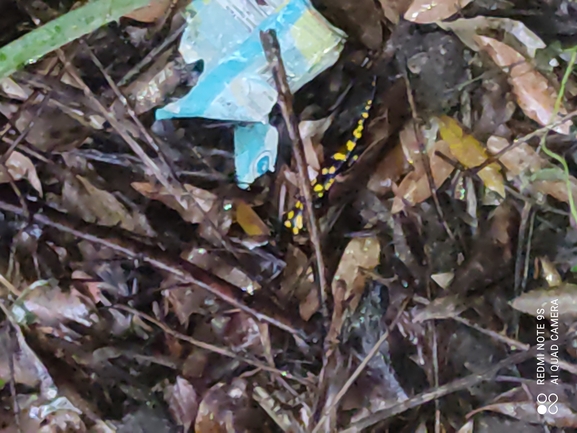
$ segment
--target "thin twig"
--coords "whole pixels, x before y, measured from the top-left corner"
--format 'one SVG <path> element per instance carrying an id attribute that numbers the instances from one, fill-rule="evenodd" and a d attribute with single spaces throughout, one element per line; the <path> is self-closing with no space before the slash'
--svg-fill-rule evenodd
<path id="1" fill-rule="evenodd" d="M 285 68 L 282 60 L 280 46 L 274 29 L 260 33 L 261 42 L 274 79 L 278 95 L 278 102 L 292 143 L 292 147 L 298 169 L 299 187 L 305 203 L 306 224 L 310 234 L 310 239 L 314 249 L 317 263 L 320 305 L 322 314 L 326 323 L 329 319 L 327 300 L 327 294 L 328 290 L 325 273 L 325 268 L 320 240 L 320 228 L 314 212 L 312 194 L 310 182 L 308 182 L 307 167 L 303 142 L 299 132 L 298 121 L 293 108 L 293 97 L 289 87 Z"/>
<path id="2" fill-rule="evenodd" d="M 458 316 L 452 318 L 452 319 L 469 327 L 498 341 L 507 345 L 513 349 L 524 351 L 530 350 L 531 346 L 527 344 L 523 343 L 494 331 L 486 329 L 464 318 Z M 558 362 L 559 368 L 565 371 L 577 376 L 577 366 L 559 358 Z M 550 363 L 553 358 L 546 352 L 544 358 L 546 362 Z"/>
<path id="3" fill-rule="evenodd" d="M 432 172 L 429 156 L 421 137 L 422 135 L 417 125 L 421 124 L 421 121 L 416 110 L 416 105 L 412 93 L 412 89 L 405 69 L 403 77 L 406 84 L 408 101 L 411 108 L 412 115 L 414 122 L 414 131 L 419 147 L 420 157 L 423 164 L 438 218 L 445 231 L 451 240 L 455 242 L 455 237 L 448 225 L 438 198 L 438 193 Z"/>
<path id="4" fill-rule="evenodd" d="M 502 155 L 515 148 L 519 145 L 550 131 L 556 127 L 561 125 L 576 116 L 577 116 L 577 109 L 567 114 L 557 121 L 534 131 L 524 136 L 514 140 L 513 142 L 498 152 L 492 155 L 481 164 L 473 168 L 469 169 L 469 171 L 476 174 L 477 173 L 486 167 L 499 160 Z"/>
<path id="5" fill-rule="evenodd" d="M 407 400 L 398 403 L 388 408 L 376 412 L 358 421 L 351 424 L 345 429 L 340 431 L 340 433 L 354 433 L 404 412 L 453 393 L 467 389 L 480 383 L 492 379 L 501 369 L 521 363 L 535 356 L 540 351 L 536 346 L 532 346 L 529 350 L 511 355 L 497 363 L 490 368 L 481 373 L 475 373 L 434 389 L 426 391 Z"/>
<path id="6" fill-rule="evenodd" d="M 515 265 L 514 296 L 519 296 L 521 292 L 520 291 L 523 274 L 524 256 L 523 252 L 524 252 L 525 241 L 527 234 L 528 223 L 533 209 L 529 202 L 525 202 L 521 214 L 521 221 L 519 227 L 518 234 L 517 251 Z M 527 250 L 525 254 L 529 253 Z"/>
<path id="7" fill-rule="evenodd" d="M 182 208 L 186 209 L 195 208 L 202 214 L 204 218 L 211 227 L 216 238 L 229 253 L 235 261 L 238 267 L 241 263 L 238 254 L 228 239 L 223 236 L 220 230 L 196 200 L 172 174 L 170 170 L 164 169 L 155 162 L 144 150 L 136 140 L 132 137 L 127 128 L 122 121 L 117 120 L 115 116 L 97 98 L 83 80 L 77 70 L 66 58 L 60 49 L 57 53 L 69 74 L 79 85 L 82 89 L 85 95 L 93 105 L 104 117 L 129 146 L 136 155 L 141 159 L 143 163 L 166 190 L 177 202 Z M 152 142 L 151 147 L 160 155 L 158 147 L 151 138 Z M 110 79 L 109 74 L 104 75 L 108 78 L 114 89 L 118 89 Z M 252 274 L 248 278 L 254 279 Z M 138 122 L 143 128 L 142 124 Z"/>
<path id="8" fill-rule="evenodd" d="M 292 325 L 293 321 L 286 318 L 278 308 L 274 311 L 275 317 L 258 311 L 246 305 L 242 300 L 244 293 L 240 288 L 208 272 L 194 264 L 185 260 L 171 257 L 159 249 L 148 246 L 131 238 L 132 233 L 119 229 L 113 229 L 81 221 L 50 208 L 43 208 L 42 213 L 35 213 L 31 214 L 31 220 L 41 225 L 52 227 L 60 231 L 84 240 L 107 247 L 124 256 L 140 260 L 160 270 L 175 275 L 181 282 L 197 285 L 232 306 L 239 309 L 261 321 L 268 323 L 306 340 L 308 334 L 302 329 L 297 329 Z M 12 204 L 0 200 L 0 210 L 23 216 L 24 210 Z M 252 300 L 258 303 L 259 299 L 254 295 Z M 267 309 L 275 306 L 266 304 Z"/>
<path id="9" fill-rule="evenodd" d="M 340 401 L 366 367 L 370 361 L 379 350 L 381 345 L 386 341 L 390 333 L 390 329 L 392 329 L 396 326 L 407 306 L 411 298 L 406 298 L 402 303 L 400 308 L 396 316 L 390 325 L 379 339 L 373 346 L 366 356 L 346 382 L 337 394 L 329 407 L 325 411 L 313 430 L 312 433 L 318 433 L 334 408 Z"/>
<path id="10" fill-rule="evenodd" d="M 156 319 L 151 316 L 130 307 L 122 305 L 114 305 L 112 308 L 128 312 L 137 316 L 159 327 L 164 332 L 180 340 L 185 341 L 193 345 L 201 348 L 248 364 L 262 370 L 277 374 L 281 376 L 295 381 L 306 386 L 311 386 L 310 382 L 304 379 L 296 377 L 286 371 L 282 371 L 278 369 L 261 362 L 249 359 L 238 355 L 227 349 L 208 343 L 203 342 L 194 338 L 178 332 L 172 329 L 165 324 Z"/>
<path id="11" fill-rule="evenodd" d="M 127 112 L 137 126 L 142 136 L 151 148 L 155 151 L 159 158 L 171 171 L 170 175 L 175 176 L 176 171 L 174 165 L 169 161 L 160 145 L 157 143 L 139 119 L 133 108 L 125 96 L 112 79 L 98 58 L 93 52 L 91 48 L 82 40 L 79 42 L 88 53 L 91 59 L 100 71 L 103 76 L 118 99 L 127 111 Z"/>
<path id="12" fill-rule="evenodd" d="M 17 350 L 15 340 L 10 332 L 11 328 L 14 324 L 9 321 L 5 325 L 6 340 L 3 345 L 4 353 L 7 354 L 9 365 L 10 377 L 9 384 L 13 407 L 12 408 L 14 419 L 18 433 L 22 433 L 22 429 L 20 420 L 21 412 L 18 400 L 18 396 L 16 391 L 15 368 L 15 364 L 14 360 Z"/>
<path id="13" fill-rule="evenodd" d="M 153 60 L 169 45 L 175 41 L 185 29 L 188 23 L 184 23 L 165 39 L 163 41 L 161 44 L 152 50 L 117 83 L 117 86 L 120 87 L 124 86 L 149 63 Z"/>

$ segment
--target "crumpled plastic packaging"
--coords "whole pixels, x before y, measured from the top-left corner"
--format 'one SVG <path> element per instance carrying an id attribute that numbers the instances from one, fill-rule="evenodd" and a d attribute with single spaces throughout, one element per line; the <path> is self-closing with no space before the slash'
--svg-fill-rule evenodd
<path id="1" fill-rule="evenodd" d="M 196 86 L 184 97 L 156 111 L 156 119 L 185 118 L 197 117 L 243 123 L 235 128 L 235 163 L 237 182 L 240 187 L 246 188 L 258 177 L 268 171 L 274 171 L 277 153 L 278 135 L 277 130 L 268 124 L 268 116 L 278 97 L 260 40 L 260 31 L 272 29 L 276 31 L 279 41 L 291 91 L 295 92 L 337 61 L 344 43 L 345 34 L 331 25 L 316 11 L 308 0 L 194 0 L 186 9 L 188 25 L 181 39 L 179 50 L 186 63 L 204 61 L 204 70 Z"/>

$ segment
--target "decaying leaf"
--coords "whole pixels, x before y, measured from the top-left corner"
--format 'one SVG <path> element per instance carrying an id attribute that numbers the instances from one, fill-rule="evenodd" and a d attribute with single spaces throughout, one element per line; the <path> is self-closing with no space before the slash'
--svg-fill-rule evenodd
<path id="1" fill-rule="evenodd" d="M 497 398 L 495 402 L 470 412 L 467 416 L 468 417 L 483 411 L 489 411 L 499 413 L 531 424 L 552 426 L 562 428 L 577 428 L 577 414 L 574 410 L 572 402 L 567 396 L 572 392 L 561 384 L 549 383 L 549 380 L 543 384 L 528 381 L 524 386 L 511 389 Z M 548 397 L 554 395 L 550 403 L 547 399 L 542 405 L 538 403 L 537 395 Z"/>
<path id="2" fill-rule="evenodd" d="M 511 306 L 518 311 L 534 316 L 543 316 L 547 318 L 571 317 L 577 315 L 577 285 L 568 283 L 564 283 L 557 287 L 552 289 L 538 289 L 524 293 L 511 301 Z"/>
<path id="3" fill-rule="evenodd" d="M 389 152 L 385 156 L 378 165 L 368 182 L 367 187 L 368 189 L 378 195 L 383 195 L 391 191 L 393 184 L 399 180 L 403 174 L 409 171 L 410 165 L 405 157 L 402 146 L 398 144 Z"/>
<path id="4" fill-rule="evenodd" d="M 350 304 L 351 310 L 355 309 L 364 290 L 366 277 L 362 270 L 372 270 L 379 264 L 380 258 L 380 247 L 379 240 L 375 237 L 369 237 L 365 238 L 356 238 L 350 241 L 343 254 L 340 262 L 333 279 L 333 284 L 340 282 L 346 285 L 345 299 L 350 299 L 354 297 Z"/>
<path id="5" fill-rule="evenodd" d="M 395 197 L 392 207 L 392 212 L 397 213 L 404 209 L 406 203 L 413 205 L 423 202 L 431 196 L 431 192 L 428 178 L 424 169 L 419 172 L 415 170 L 407 175 L 401 182 L 395 192 Z M 438 151 L 446 156 L 452 155 L 448 144 L 445 140 L 440 140 L 428 149 L 431 170 L 436 188 L 439 188 L 450 175 L 454 167 L 437 154 Z"/>
<path id="6" fill-rule="evenodd" d="M 333 120 L 334 116 L 330 116 L 325 118 L 317 120 L 307 120 L 299 122 L 299 131 L 302 138 L 305 152 L 305 157 L 307 164 L 308 172 L 310 180 L 314 179 L 320 170 L 321 161 L 315 149 L 319 147 L 323 135 L 330 126 Z M 320 150 L 322 154 L 322 146 Z"/>
<path id="7" fill-rule="evenodd" d="M 568 114 L 565 108 L 561 105 L 558 113 L 553 118 L 555 102 L 557 98 L 557 93 L 545 77 L 541 74 L 519 53 L 509 46 L 492 38 L 481 36 L 474 36 L 475 42 L 486 52 L 499 67 L 506 68 L 518 105 L 522 109 L 526 116 L 543 126 L 560 120 L 560 115 Z M 566 122 L 553 128 L 557 133 L 568 135 L 570 131 L 570 122 Z"/>
<path id="8" fill-rule="evenodd" d="M 556 287 L 562 284 L 563 282 L 562 278 L 552 262 L 546 257 L 540 257 L 539 259 L 541 263 L 543 277 L 549 286 L 550 287 Z"/>
<path id="9" fill-rule="evenodd" d="M 166 102 L 166 97 L 171 94 L 181 83 L 181 73 L 176 61 L 170 61 L 170 56 L 174 53 L 170 50 L 168 50 L 160 56 L 149 69 L 124 89 L 124 93 L 132 104 L 135 113 L 138 115 L 142 114 Z M 121 101 L 117 100 L 113 105 L 112 109 L 120 116 L 124 115 L 125 109 Z"/>
<path id="10" fill-rule="evenodd" d="M 253 391 L 253 398 L 267 413 L 275 422 L 280 427 L 282 431 L 287 432 L 293 431 L 298 423 L 291 411 L 286 409 L 271 395 L 262 387 L 256 386 Z"/>
<path id="11" fill-rule="evenodd" d="M 176 423 L 183 428 L 183 432 L 188 432 L 196 417 L 199 403 L 197 394 L 193 386 L 185 379 L 179 376 L 178 376 L 174 385 L 170 385 L 165 389 L 164 396 L 171 414 Z"/>
<path id="12" fill-rule="evenodd" d="M 203 221 L 206 213 L 208 213 L 217 199 L 213 193 L 188 184 L 183 185 L 186 191 L 197 204 L 190 203 L 190 207 L 184 208 L 163 186 L 153 184 L 146 182 L 134 182 L 130 185 L 144 196 L 153 200 L 157 200 L 163 203 L 167 206 L 177 211 L 184 220 L 193 224 L 197 224 Z"/>
<path id="13" fill-rule="evenodd" d="M 0 183 L 8 183 L 11 176 L 14 181 L 24 179 L 28 180 L 32 187 L 41 195 L 43 195 L 42 186 L 33 163 L 28 157 L 17 151 L 13 151 L 6 162 L 5 166 L 8 173 L 4 170 L 0 170 Z"/>
<path id="14" fill-rule="evenodd" d="M 236 205 L 236 220 L 247 235 L 254 237 L 267 237 L 270 235 L 270 231 L 268 227 L 251 207 L 245 202 L 241 200 L 237 200 Z"/>
<path id="15" fill-rule="evenodd" d="M 410 6 L 411 4 L 411 0 L 379 0 L 385 16 L 388 20 L 395 24 L 395 25 L 399 23 L 400 17 L 403 16 Z"/>
<path id="16" fill-rule="evenodd" d="M 195 432 L 227 433 L 231 432 L 250 431 L 261 431 L 263 427 L 263 413 L 255 409 L 252 403 L 250 396 L 247 392 L 248 383 L 241 379 L 235 379 L 231 385 L 220 383 L 214 386 L 205 394 L 199 407 L 194 427 Z"/>
<path id="17" fill-rule="evenodd" d="M 457 121 L 447 116 L 444 116 L 439 119 L 440 125 L 439 132 L 442 139 L 448 143 L 452 154 L 461 164 L 467 168 L 473 168 L 482 164 L 488 158 L 488 154 L 482 144 L 471 135 L 464 132 L 461 126 Z M 505 197 L 504 179 L 497 164 L 493 163 L 479 172 L 478 174 L 488 189 L 494 191 L 502 197 Z"/>
<path id="18" fill-rule="evenodd" d="M 426 307 L 414 314 L 413 319 L 414 323 L 418 323 L 434 319 L 445 319 L 459 316 L 462 312 L 466 310 L 467 306 L 461 297 L 457 295 L 450 295 L 448 296 L 440 297 L 435 299 L 426 306 Z"/>
<path id="19" fill-rule="evenodd" d="M 431 0 L 414 0 L 404 15 L 404 18 L 409 21 L 419 24 L 428 24 L 438 22 L 448 18 L 457 13 L 471 2 L 471 0 L 441 0 L 437 1 Z"/>
<path id="20" fill-rule="evenodd" d="M 458 433 L 474 433 L 474 421 L 475 420 L 471 419 L 465 423 L 457 432 Z"/>
<path id="21" fill-rule="evenodd" d="M 505 41 L 508 34 L 512 35 L 521 46 L 522 44 L 528 55 L 533 58 L 535 55 L 536 50 L 545 48 L 546 44 L 533 32 L 526 27 L 522 22 L 506 18 L 478 16 L 470 19 L 464 18 L 449 22 L 441 22 L 437 24 L 445 30 L 453 31 L 461 40 L 466 45 L 471 49 L 479 52 L 482 48 L 475 40 L 474 36 L 492 30 L 500 30 L 505 32 Z"/>
<path id="22" fill-rule="evenodd" d="M 423 139 L 415 124 L 415 121 L 409 120 L 399 134 L 399 139 L 405 158 L 414 168 L 416 172 L 420 173 L 424 171 L 424 166 L 421 155 L 421 150 L 420 145 Z"/>
<path id="23" fill-rule="evenodd" d="M 189 284 L 183 285 L 176 277 L 168 276 L 161 284 L 162 294 L 167 304 L 166 308 L 174 313 L 182 325 L 188 326 L 191 314 L 209 314 L 218 309 L 219 304 L 216 301 L 215 296 L 210 294 L 205 290 L 193 284 Z"/>
<path id="24" fill-rule="evenodd" d="M 90 327 L 99 320 L 95 313 L 95 306 L 91 300 L 73 288 L 66 292 L 58 286 L 52 286 L 49 284 L 39 284 L 21 298 L 12 308 L 14 315 L 20 319 L 24 323 L 37 323 L 44 326 L 58 327 L 61 323 L 69 321 L 74 321 L 88 327 Z"/>
<path id="25" fill-rule="evenodd" d="M 499 159 L 507 169 L 509 177 L 519 177 L 523 186 L 533 192 L 551 196 L 560 201 L 567 203 L 569 198 L 566 184 L 562 170 L 558 168 L 551 169 L 557 174 L 552 178 L 548 179 L 540 179 L 539 175 L 553 166 L 546 160 L 537 154 L 537 153 L 528 143 L 520 143 L 502 155 Z M 487 142 L 488 149 L 493 153 L 497 153 L 510 145 L 508 140 L 500 137 L 492 136 Z M 577 179 L 571 175 L 569 177 L 573 197 L 577 196 Z"/>
<path id="26" fill-rule="evenodd" d="M 380 258 L 380 244 L 378 238 L 374 237 L 368 237 L 366 238 L 355 238 L 349 242 L 343 254 L 332 283 L 332 291 L 334 302 L 334 306 L 330 329 L 327 338 L 328 341 L 336 342 L 339 333 L 346 318 L 346 311 L 355 311 L 363 294 L 367 277 L 362 270 L 372 270 L 379 264 Z"/>
<path id="27" fill-rule="evenodd" d="M 0 332 L 0 389 L 10 382 L 12 376 L 10 363 L 13 362 L 13 377 L 16 383 L 32 387 L 40 386 L 42 392 L 47 392 L 54 388 L 54 383 L 47 369 L 27 343 L 22 332 L 19 328 L 15 328 L 16 334 L 13 338 L 6 331 Z"/>
<path id="28" fill-rule="evenodd" d="M 100 189 L 95 186 L 86 178 L 82 176 L 76 176 L 66 180 L 63 186 L 61 198 L 51 194 L 51 200 L 57 202 L 61 201 L 63 206 L 70 212 L 81 218 L 85 221 L 111 227 L 112 226 L 119 226 L 126 230 L 135 232 L 146 235 L 153 232 L 144 218 L 136 212 L 130 213 L 124 205 L 110 192 Z"/>
<path id="29" fill-rule="evenodd" d="M 211 253 L 203 248 L 195 248 L 188 252 L 183 252 L 182 258 L 217 276 L 242 289 L 250 294 L 261 287 L 257 283 L 252 281 L 242 270 L 234 267 L 227 263 L 224 259 L 220 258 L 218 253 Z"/>

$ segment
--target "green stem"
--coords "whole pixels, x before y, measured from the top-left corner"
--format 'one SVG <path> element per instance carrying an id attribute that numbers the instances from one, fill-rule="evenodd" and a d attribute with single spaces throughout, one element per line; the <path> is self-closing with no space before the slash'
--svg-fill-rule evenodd
<path id="1" fill-rule="evenodd" d="M 546 144 L 547 131 L 542 137 L 540 142 L 540 146 L 545 154 L 549 157 L 559 162 L 563 168 L 569 203 L 571 214 L 574 222 L 577 223 L 577 207 L 576 207 L 572 191 L 571 177 L 569 171 L 568 165 L 565 158 L 549 149 Z M 577 59 L 577 47 L 571 48 L 571 56 L 561 83 L 560 89 L 554 106 L 554 110 L 550 120 L 550 123 L 554 121 L 559 111 L 564 95 L 566 86 Z"/>
<path id="2" fill-rule="evenodd" d="M 89 33 L 110 22 L 115 21 L 134 10 L 149 4 L 150 0 L 94 0 L 81 7 L 67 13 L 28 33 L 0 49 L 0 80 L 7 77 L 26 64 L 37 61 L 45 55 Z"/>

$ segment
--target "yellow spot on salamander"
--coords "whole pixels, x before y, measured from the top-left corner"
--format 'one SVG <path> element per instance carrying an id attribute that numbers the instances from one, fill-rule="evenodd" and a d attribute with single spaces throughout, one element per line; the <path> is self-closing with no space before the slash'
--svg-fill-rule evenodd
<path id="1" fill-rule="evenodd" d="M 356 146 L 356 142 L 351 140 L 349 140 L 348 142 L 347 140 L 346 147 L 347 151 L 352 152 Z"/>
<path id="2" fill-rule="evenodd" d="M 299 210 L 302 210 L 304 207 L 303 203 L 299 200 L 295 205 L 295 208 Z"/>
<path id="3" fill-rule="evenodd" d="M 290 229 L 291 227 L 292 229 L 292 224 L 290 220 L 288 219 L 284 222 L 284 226 Z"/>
<path id="4" fill-rule="evenodd" d="M 298 214 L 295 219 L 295 228 L 296 228 L 300 231 L 303 227 L 303 216 L 302 214 Z"/>
<path id="5" fill-rule="evenodd" d="M 335 166 L 331 166 L 328 171 L 328 175 L 329 174 L 331 175 L 336 173 L 336 168 Z"/>
<path id="6" fill-rule="evenodd" d="M 326 175 L 328 173 L 328 169 L 326 168 L 324 168 L 321 170 L 321 174 Z"/>
<path id="7" fill-rule="evenodd" d="M 287 216 L 288 220 L 292 220 L 293 219 L 295 214 L 294 210 L 292 210 L 288 212 Z"/>
<path id="8" fill-rule="evenodd" d="M 346 155 L 344 153 L 338 152 L 333 155 L 333 159 L 337 161 L 345 161 L 346 159 Z"/>
<path id="9" fill-rule="evenodd" d="M 323 185 L 319 184 L 318 184 L 314 186 L 313 191 L 319 193 L 317 192 L 322 192 L 324 188 L 323 189 Z"/>

